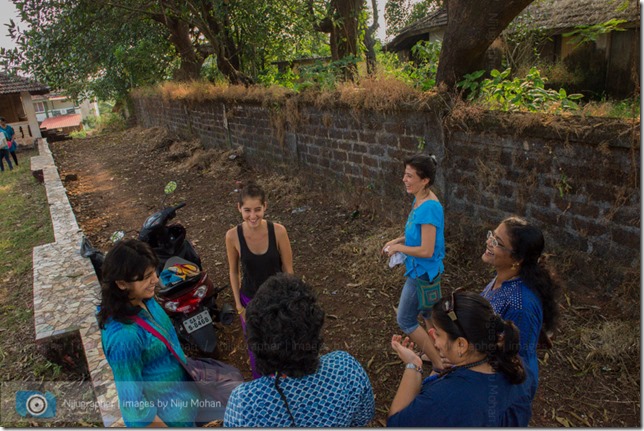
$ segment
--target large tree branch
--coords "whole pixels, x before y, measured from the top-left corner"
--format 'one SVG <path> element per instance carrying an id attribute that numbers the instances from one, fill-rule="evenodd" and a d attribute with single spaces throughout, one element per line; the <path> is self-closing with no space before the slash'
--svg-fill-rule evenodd
<path id="1" fill-rule="evenodd" d="M 473 72 L 483 67 L 486 50 L 514 18 L 534 0 L 489 0 L 473 6 L 472 0 L 447 0 L 445 4 L 448 10 L 448 22 L 443 41 L 443 47 L 441 51 L 437 75 L 438 84 L 445 84 L 449 90 L 466 74 Z"/>

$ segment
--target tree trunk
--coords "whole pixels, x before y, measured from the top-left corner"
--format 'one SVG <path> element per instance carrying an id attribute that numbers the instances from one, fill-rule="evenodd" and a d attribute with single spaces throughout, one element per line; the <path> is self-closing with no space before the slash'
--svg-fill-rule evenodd
<path id="1" fill-rule="evenodd" d="M 176 48 L 180 57 L 180 66 L 173 78 L 179 81 L 186 81 L 199 79 L 202 66 L 206 58 L 197 53 L 190 37 L 188 25 L 184 22 L 179 20 L 166 18 L 166 26 L 170 32 L 170 41 Z"/>
<path id="2" fill-rule="evenodd" d="M 330 34 L 330 46 L 333 61 L 338 61 L 348 56 L 352 56 L 356 57 L 358 52 L 357 46 L 358 42 L 358 19 L 363 4 L 363 0 L 332 0 L 328 5 L 327 17 L 320 21 L 314 23 L 314 29 L 318 31 Z M 344 80 L 353 80 L 357 75 L 357 68 L 354 62 L 343 67 Z M 309 14 L 314 18 L 313 5 L 313 1 L 309 0 Z"/>
<path id="3" fill-rule="evenodd" d="M 473 72 L 483 67 L 486 50 L 514 18 L 534 0 L 490 0 L 478 2 L 473 6 L 472 0 L 445 0 L 448 13 L 448 23 L 443 40 L 437 74 L 437 83 L 446 85 L 448 89 L 452 89 L 459 80 L 466 74 Z"/>
<path id="4" fill-rule="evenodd" d="M 362 5 L 362 0 L 332 0 L 332 8 L 335 12 L 335 18 L 333 21 L 333 31 L 331 32 L 332 46 L 334 38 L 337 49 L 337 58 L 332 58 L 337 61 L 350 56 L 356 57 L 358 52 L 357 46 L 358 42 L 358 20 Z M 357 68 L 355 63 L 351 62 L 343 66 L 343 74 L 345 80 L 353 80 L 357 75 Z"/>
<path id="5" fill-rule="evenodd" d="M 378 17 L 377 0 L 372 0 L 373 18 L 373 24 L 369 27 L 365 33 L 364 44 L 365 42 L 366 52 L 365 56 L 366 58 L 367 74 L 370 76 L 375 75 L 376 67 L 375 40 L 374 35 L 377 30 L 379 26 L 378 21 Z"/>

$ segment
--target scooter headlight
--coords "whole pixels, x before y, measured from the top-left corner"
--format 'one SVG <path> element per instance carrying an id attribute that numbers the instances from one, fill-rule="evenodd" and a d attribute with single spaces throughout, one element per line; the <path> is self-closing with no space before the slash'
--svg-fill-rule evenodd
<path id="1" fill-rule="evenodd" d="M 171 312 L 176 312 L 179 305 L 179 302 L 175 301 L 169 301 L 165 303 L 164 306 L 166 309 L 167 310 Z"/>
<path id="2" fill-rule="evenodd" d="M 207 286 L 203 285 L 202 285 L 198 287 L 193 294 L 194 297 L 197 297 L 201 299 L 204 298 L 207 292 Z"/>

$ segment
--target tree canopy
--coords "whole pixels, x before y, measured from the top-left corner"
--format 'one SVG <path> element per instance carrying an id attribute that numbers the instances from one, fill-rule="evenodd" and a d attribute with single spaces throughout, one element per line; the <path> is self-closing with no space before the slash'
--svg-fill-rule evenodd
<path id="1" fill-rule="evenodd" d="M 369 74 L 375 71 L 374 32 L 377 26 L 377 13 L 372 14 L 375 21 L 368 25 L 367 0 L 20 0 L 13 0 L 27 28 L 21 29 L 10 23 L 10 32 L 17 46 L 14 50 L 0 50 L 6 69 L 23 71 L 56 89 L 63 89 L 70 95 L 77 98 L 91 93 L 102 99 L 123 99 L 132 88 L 169 79 L 182 80 L 198 79 L 204 72 L 203 64 L 214 65 L 217 75 L 234 84 L 251 85 L 277 62 L 330 55 L 339 65 L 343 79 L 354 79 L 357 73 L 356 61 L 366 54 Z M 387 0 L 385 14 L 390 29 L 399 29 L 439 7 L 448 8 L 448 24 L 443 43 L 436 79 L 450 88 L 463 76 L 479 67 L 486 49 L 515 16 L 533 0 L 513 0 L 491 3 L 484 7 L 465 0 Z M 377 12 L 377 1 L 371 0 L 371 7 Z"/>

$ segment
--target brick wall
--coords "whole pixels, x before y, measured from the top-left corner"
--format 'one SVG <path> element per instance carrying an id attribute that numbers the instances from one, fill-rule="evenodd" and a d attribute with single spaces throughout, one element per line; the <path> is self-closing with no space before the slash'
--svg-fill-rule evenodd
<path id="1" fill-rule="evenodd" d="M 436 187 L 447 211 L 465 214 L 475 223 L 492 227 L 509 214 L 518 214 L 534 221 L 544 230 L 549 247 L 572 250 L 588 258 L 577 260 L 586 265 L 594 259 L 609 259 L 621 266 L 638 267 L 640 256 L 640 172 L 639 124 L 633 125 L 620 120 L 552 117 L 492 112 L 451 115 L 445 118 L 428 111 L 403 110 L 394 112 L 360 111 L 341 105 L 322 109 L 306 103 L 267 107 L 258 103 L 165 101 L 156 97 L 138 97 L 134 102 L 138 124 L 145 127 L 163 126 L 186 138 L 197 137 L 207 146 L 224 149 L 242 146 L 248 162 L 255 166 L 276 169 L 296 169 L 326 180 L 338 187 L 355 187 L 369 191 L 368 198 L 383 208 L 398 208 L 397 216 L 404 216 L 408 208 L 401 208 L 401 159 L 420 150 L 435 153 L 440 160 Z"/>

